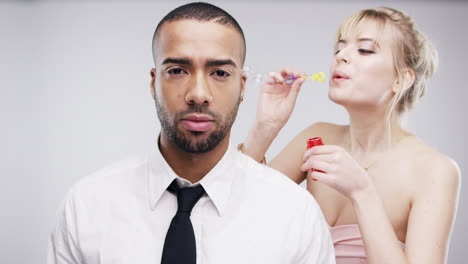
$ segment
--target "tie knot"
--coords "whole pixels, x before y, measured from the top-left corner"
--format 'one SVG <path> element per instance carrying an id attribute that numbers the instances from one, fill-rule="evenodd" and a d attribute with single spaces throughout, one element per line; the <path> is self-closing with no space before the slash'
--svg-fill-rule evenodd
<path id="1" fill-rule="evenodd" d="M 168 188 L 169 191 L 177 195 L 178 208 L 177 212 L 184 212 L 190 215 L 191 212 L 194 206 L 197 202 L 203 195 L 205 191 L 201 185 L 193 187 L 188 187 L 180 188 L 175 179 Z"/>

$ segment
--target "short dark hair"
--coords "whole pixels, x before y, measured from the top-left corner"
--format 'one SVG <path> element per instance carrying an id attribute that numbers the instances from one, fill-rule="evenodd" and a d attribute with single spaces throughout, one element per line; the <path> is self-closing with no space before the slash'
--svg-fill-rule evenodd
<path id="1" fill-rule="evenodd" d="M 228 13 L 222 9 L 214 5 L 208 3 L 200 2 L 195 2 L 193 3 L 185 4 L 173 10 L 166 15 L 158 24 L 154 32 L 152 40 L 152 45 L 153 57 L 154 59 L 154 50 L 155 40 L 158 32 L 164 23 L 169 22 L 186 19 L 191 19 L 199 21 L 210 21 L 215 20 L 214 22 L 224 25 L 234 27 L 235 30 L 239 32 L 243 40 L 244 47 L 244 51 L 242 61 L 243 64 L 245 60 L 246 50 L 246 46 L 245 37 L 241 27 L 233 17 Z"/>

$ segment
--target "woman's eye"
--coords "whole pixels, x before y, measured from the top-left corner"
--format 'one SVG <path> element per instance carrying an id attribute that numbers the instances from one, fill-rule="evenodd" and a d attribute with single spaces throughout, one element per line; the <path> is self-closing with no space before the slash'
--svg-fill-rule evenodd
<path id="1" fill-rule="evenodd" d="M 336 55 L 337 54 L 341 51 L 340 50 L 336 50 L 334 54 Z"/>
<path id="2" fill-rule="evenodd" d="M 374 51 L 365 49 L 359 49 L 360 54 L 361 53 L 368 54 L 376 53 Z"/>
<path id="3" fill-rule="evenodd" d="M 227 72 L 223 70 L 218 70 L 213 73 L 213 74 L 218 77 L 227 77 L 231 75 Z"/>

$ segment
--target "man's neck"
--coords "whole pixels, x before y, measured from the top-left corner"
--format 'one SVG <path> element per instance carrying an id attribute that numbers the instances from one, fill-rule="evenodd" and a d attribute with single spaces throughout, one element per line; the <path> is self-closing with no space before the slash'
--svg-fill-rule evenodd
<path id="1" fill-rule="evenodd" d="M 187 180 L 193 183 L 199 182 L 221 159 L 227 150 L 229 143 L 229 139 L 230 133 L 214 148 L 210 151 L 205 153 L 189 153 L 184 151 L 179 148 L 162 132 L 158 143 L 161 154 L 172 169 L 178 176 Z"/>

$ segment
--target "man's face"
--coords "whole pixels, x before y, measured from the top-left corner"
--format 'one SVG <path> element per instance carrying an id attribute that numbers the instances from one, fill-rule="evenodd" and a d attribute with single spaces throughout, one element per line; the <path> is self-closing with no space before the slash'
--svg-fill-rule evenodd
<path id="1" fill-rule="evenodd" d="M 243 40 L 241 36 L 233 27 L 219 24 L 214 22 L 201 22 L 194 20 L 180 20 L 166 23 L 159 30 L 154 49 L 156 68 L 151 71 L 152 79 L 151 87 L 161 125 L 166 136 L 182 150 L 192 153 L 202 153 L 210 151 L 220 143 L 229 133 L 236 116 L 240 101 L 243 96 L 246 78 L 242 71 L 243 47 Z"/>

